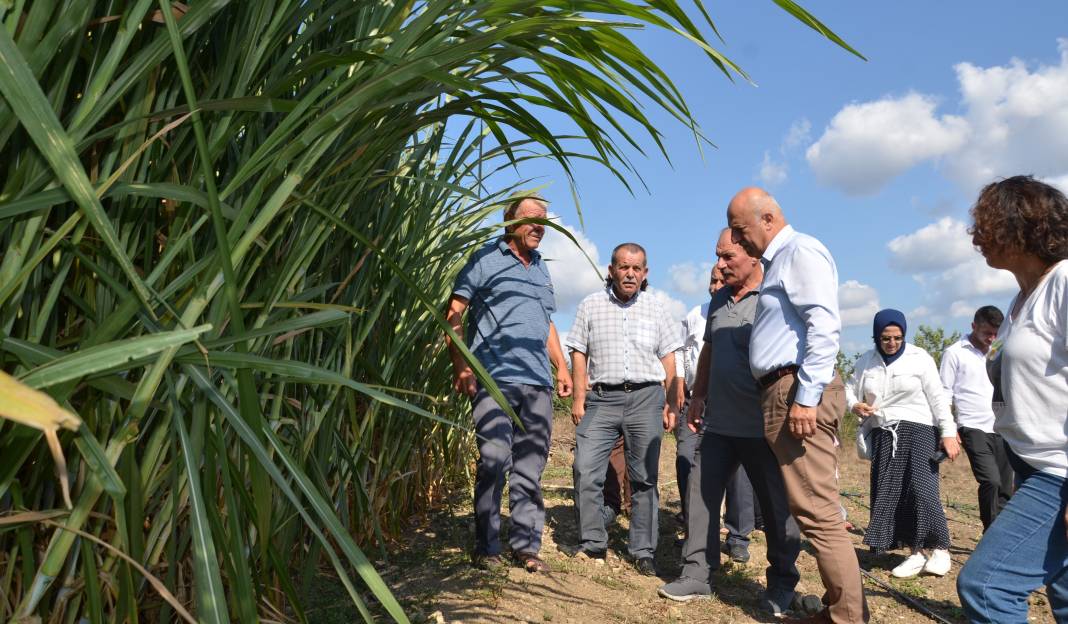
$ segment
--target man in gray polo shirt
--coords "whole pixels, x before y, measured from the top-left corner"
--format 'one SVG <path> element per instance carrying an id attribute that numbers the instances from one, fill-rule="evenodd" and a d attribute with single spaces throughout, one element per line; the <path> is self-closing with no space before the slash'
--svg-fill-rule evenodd
<path id="1" fill-rule="evenodd" d="M 644 292 L 648 270 L 644 248 L 634 243 L 624 243 L 613 249 L 607 288 L 585 298 L 580 304 L 566 342 L 571 354 L 576 389 L 571 415 L 576 425 L 575 475 L 581 537 L 581 557 L 603 558 L 607 547 L 603 490 L 609 454 L 618 436 L 624 435 L 627 471 L 632 488 L 629 549 L 640 574 L 655 575 L 654 556 L 657 544 L 659 502 L 657 484 L 662 433 L 673 428 L 682 397 L 681 379 L 676 379 L 675 351 L 683 346 L 678 321 L 670 318 L 658 301 Z M 665 395 L 665 380 L 671 396 Z M 592 391 L 587 395 L 587 378 Z"/>
<path id="2" fill-rule="evenodd" d="M 471 351 L 492 377 L 522 424 L 520 428 L 476 380 L 474 373 L 455 345 L 449 342 L 456 391 L 471 398 L 479 453 L 475 482 L 476 543 L 473 560 L 478 567 L 502 567 L 499 533 L 501 496 L 506 476 L 509 481 L 511 524 L 509 538 L 514 558 L 529 571 L 542 572 L 549 570 L 539 556 L 545 511 L 539 482 L 548 456 L 552 422 L 552 377 L 550 359 L 555 366 L 558 395 L 570 396 L 572 383 L 555 328 L 549 317 L 555 310 L 554 292 L 549 272 L 537 250 L 545 230 L 541 223 L 508 224 L 505 235 L 475 252 L 457 277 L 445 316 L 461 339 L 464 335 L 462 319 L 468 309 L 468 340 Z M 525 197 L 513 201 L 505 211 L 505 221 L 546 217 L 546 203 L 538 198 Z"/>
<path id="3" fill-rule="evenodd" d="M 696 454 L 687 497 L 688 532 L 683 551 L 683 571 L 678 579 L 657 589 L 660 596 L 683 602 L 711 595 L 711 573 L 720 567 L 719 509 L 728 482 L 739 465 L 744 466 L 762 510 L 768 544 L 767 590 L 763 604 L 774 616 L 782 616 L 792 603 L 799 574 L 795 564 L 800 548 L 799 530 L 789 511 L 785 488 L 779 464 L 764 436 L 764 419 L 761 404 L 761 390 L 749 370 L 749 341 L 762 275 L 758 260 L 749 256 L 742 247 L 732 241 L 730 229 L 723 229 L 716 246 L 717 266 L 723 274 L 725 285 L 712 298 L 688 414 L 689 424 L 695 432 L 703 427 L 704 432 Z"/>

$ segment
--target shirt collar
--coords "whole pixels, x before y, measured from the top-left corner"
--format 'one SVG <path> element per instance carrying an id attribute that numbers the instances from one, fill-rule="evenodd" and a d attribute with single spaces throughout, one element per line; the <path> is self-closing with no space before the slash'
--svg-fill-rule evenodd
<path id="1" fill-rule="evenodd" d="M 961 343 L 963 344 L 965 348 L 970 350 L 976 354 L 984 358 L 988 355 L 973 345 L 968 335 L 966 335 L 961 339 Z"/>
<path id="2" fill-rule="evenodd" d="M 774 260 L 774 257 L 783 246 L 796 235 L 796 231 L 788 223 L 771 240 L 762 256 L 761 261 L 765 268 Z"/>
<path id="3" fill-rule="evenodd" d="M 614 290 L 611 285 L 607 285 L 605 288 L 610 301 L 622 307 L 627 307 L 637 302 L 643 291 L 639 290 L 633 297 L 626 301 L 622 301 L 615 295 Z"/>
<path id="4" fill-rule="evenodd" d="M 497 246 L 498 250 L 504 255 L 511 255 L 519 260 L 517 255 L 508 244 L 505 236 L 498 237 Z M 540 253 L 536 250 L 530 250 L 531 258 L 531 264 L 537 264 L 541 257 Z"/>

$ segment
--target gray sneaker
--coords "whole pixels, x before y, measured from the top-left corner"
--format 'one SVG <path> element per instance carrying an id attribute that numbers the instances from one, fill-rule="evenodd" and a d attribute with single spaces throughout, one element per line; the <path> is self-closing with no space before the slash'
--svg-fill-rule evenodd
<path id="1" fill-rule="evenodd" d="M 777 618 L 781 618 L 785 616 L 787 612 L 794 608 L 795 597 L 796 595 L 794 591 L 777 588 L 767 590 L 761 600 L 761 606 L 772 615 Z"/>
<path id="2" fill-rule="evenodd" d="M 697 599 L 709 599 L 712 593 L 710 584 L 685 577 L 680 577 L 673 582 L 660 586 L 657 591 L 660 596 L 678 602 L 686 602 Z"/>

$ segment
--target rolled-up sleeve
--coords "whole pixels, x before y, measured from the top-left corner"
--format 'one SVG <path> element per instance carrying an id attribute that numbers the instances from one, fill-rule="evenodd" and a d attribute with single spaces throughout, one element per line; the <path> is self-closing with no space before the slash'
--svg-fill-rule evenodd
<path id="1" fill-rule="evenodd" d="M 657 357 L 662 359 L 672 352 L 679 351 L 684 347 L 684 338 L 681 331 L 681 326 L 679 322 L 671 317 L 668 313 L 661 308 L 658 315 L 658 338 Z"/>
<path id="2" fill-rule="evenodd" d="M 589 300 L 585 300 L 579 304 L 575 319 L 567 335 L 565 342 L 566 349 L 570 351 L 577 351 L 584 354 L 588 352 L 588 340 L 589 336 L 588 317 Z"/>
<path id="3" fill-rule="evenodd" d="M 837 272 L 831 259 L 816 249 L 798 247 L 791 258 L 789 274 L 783 280 L 789 300 L 806 326 L 806 346 L 798 374 L 799 385 L 795 401 L 803 406 L 814 406 L 819 403 L 824 387 L 834 378 L 841 326 L 838 302 Z"/>

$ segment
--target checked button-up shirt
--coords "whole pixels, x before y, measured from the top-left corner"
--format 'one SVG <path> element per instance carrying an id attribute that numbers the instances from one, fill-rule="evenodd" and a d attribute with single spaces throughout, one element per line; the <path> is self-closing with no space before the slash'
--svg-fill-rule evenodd
<path id="1" fill-rule="evenodd" d="M 683 344 L 680 323 L 669 315 L 658 300 L 647 293 L 639 292 L 627 302 L 620 301 L 609 286 L 603 290 L 589 295 L 580 303 L 576 317 L 566 339 L 566 348 L 586 354 L 590 384 L 607 384 L 659 382 L 665 380 L 665 371 L 660 360 L 669 353 L 679 350 Z"/>

